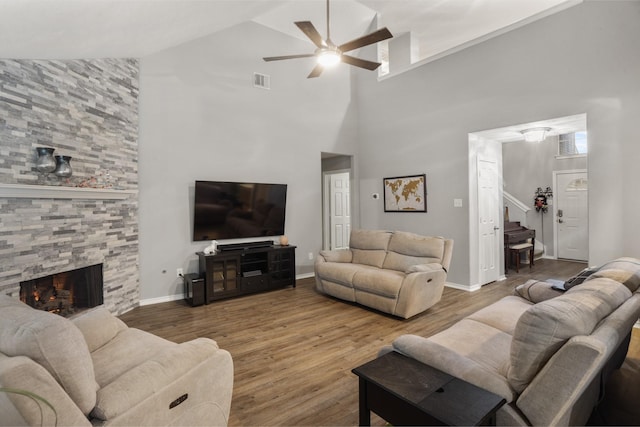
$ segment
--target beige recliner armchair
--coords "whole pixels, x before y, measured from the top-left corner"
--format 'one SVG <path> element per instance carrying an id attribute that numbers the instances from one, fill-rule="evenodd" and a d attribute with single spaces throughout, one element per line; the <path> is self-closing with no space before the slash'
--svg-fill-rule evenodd
<path id="1" fill-rule="evenodd" d="M 227 425 L 233 385 L 233 362 L 228 351 L 219 349 L 215 341 L 203 338 L 177 344 L 128 326 L 102 307 L 89 310 L 69 319 L 34 309 L 13 298 L 2 295 L 0 299 L 0 388 L 29 392 L 45 399 L 54 409 L 35 398 L 14 393 L 0 393 L 0 425 L 53 425 L 57 419 L 57 425 L 89 426 L 94 425 Z"/>

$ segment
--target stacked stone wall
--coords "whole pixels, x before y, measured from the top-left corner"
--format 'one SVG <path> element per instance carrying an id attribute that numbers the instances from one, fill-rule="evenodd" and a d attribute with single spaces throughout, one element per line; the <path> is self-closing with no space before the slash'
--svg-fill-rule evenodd
<path id="1" fill-rule="evenodd" d="M 84 198 L 81 194 L 70 199 L 53 198 L 0 196 L 0 292 L 17 296 L 20 282 L 55 273 L 100 263 L 104 264 L 104 303 L 113 313 L 123 313 L 139 304 L 138 237 L 138 91 L 139 62 L 133 59 L 97 59 L 60 61 L 30 60 L 0 60 L 0 184 L 104 188 L 130 191 L 123 200 Z M 72 156 L 73 176 L 61 178 L 52 173 L 42 174 L 36 170 L 36 147 L 55 148 L 54 154 Z"/>

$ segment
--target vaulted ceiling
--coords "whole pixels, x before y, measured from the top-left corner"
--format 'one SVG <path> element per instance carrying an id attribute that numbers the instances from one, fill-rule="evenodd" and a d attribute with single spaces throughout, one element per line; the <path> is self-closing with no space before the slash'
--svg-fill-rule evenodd
<path id="1" fill-rule="evenodd" d="M 173 46 L 214 33 L 243 22 L 253 21 L 302 39 L 304 35 L 293 25 L 293 21 L 310 20 L 323 35 L 326 24 L 325 0 L 24 0 L 0 0 L 0 58 L 27 59 L 57 59 L 115 57 L 142 57 Z M 580 0 L 331 0 L 331 33 L 334 40 L 343 42 L 357 37 L 369 31 L 375 18 L 380 26 L 387 26 L 395 36 L 411 32 L 419 47 L 418 60 L 427 59 L 467 45 L 577 4 Z"/>

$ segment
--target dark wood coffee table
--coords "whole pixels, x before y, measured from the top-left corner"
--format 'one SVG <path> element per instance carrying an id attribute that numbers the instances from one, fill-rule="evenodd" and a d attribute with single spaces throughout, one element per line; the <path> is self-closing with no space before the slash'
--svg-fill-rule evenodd
<path id="1" fill-rule="evenodd" d="M 495 413 L 506 402 L 502 397 L 396 352 L 390 352 L 351 371 L 359 377 L 359 425 L 370 425 L 370 411 L 374 412 L 393 425 L 495 425 Z"/>

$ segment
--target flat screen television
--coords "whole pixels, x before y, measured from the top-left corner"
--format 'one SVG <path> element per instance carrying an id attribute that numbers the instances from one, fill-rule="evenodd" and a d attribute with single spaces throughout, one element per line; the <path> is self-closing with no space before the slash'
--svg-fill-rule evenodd
<path id="1" fill-rule="evenodd" d="M 280 184 L 206 181 L 195 181 L 194 213 L 194 227 L 193 240 L 198 241 L 275 236 L 284 235 L 287 185 Z"/>

